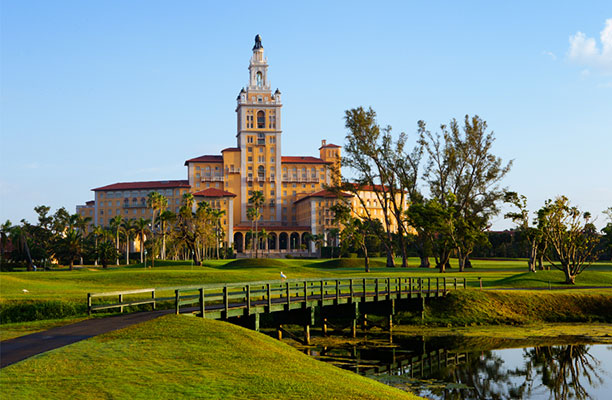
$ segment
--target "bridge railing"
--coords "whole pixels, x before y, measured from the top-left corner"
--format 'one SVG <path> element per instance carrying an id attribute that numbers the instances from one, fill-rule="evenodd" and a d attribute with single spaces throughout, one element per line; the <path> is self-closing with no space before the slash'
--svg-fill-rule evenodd
<path id="1" fill-rule="evenodd" d="M 213 284 L 155 288 L 97 293 L 88 293 L 87 298 L 88 313 L 95 311 L 119 308 L 122 313 L 125 307 L 150 304 L 155 308 L 158 302 L 174 302 L 175 312 L 179 313 L 182 306 L 196 306 L 204 313 L 207 307 L 227 312 L 231 309 L 245 308 L 248 314 L 253 307 L 273 307 L 271 305 L 333 300 L 337 301 L 348 298 L 371 298 L 375 301 L 388 299 L 394 296 L 401 298 L 426 297 L 434 297 L 442 295 L 450 290 L 467 289 L 467 278 L 427 277 L 337 277 L 318 279 L 299 279 Z M 172 294 L 172 296 L 159 297 L 159 295 Z"/>

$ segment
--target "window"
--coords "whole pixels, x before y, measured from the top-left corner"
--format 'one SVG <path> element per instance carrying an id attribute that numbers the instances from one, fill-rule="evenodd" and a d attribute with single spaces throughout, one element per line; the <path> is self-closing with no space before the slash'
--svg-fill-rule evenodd
<path id="1" fill-rule="evenodd" d="M 258 162 L 260 163 L 264 163 L 265 161 L 265 156 L 258 156 Z"/>
<path id="2" fill-rule="evenodd" d="M 276 142 L 275 138 L 276 139 L 273 135 L 272 137 L 271 135 L 269 143 L 270 142 L 271 144 L 275 144 Z"/>
<path id="3" fill-rule="evenodd" d="M 248 147 L 247 150 L 250 154 L 251 153 L 253 152 L 253 148 L 252 147 Z"/>
<path id="4" fill-rule="evenodd" d="M 276 129 L 276 120 L 275 111 L 270 111 L 269 114 L 270 114 L 269 119 L 269 129 Z"/>
<path id="5" fill-rule="evenodd" d="M 253 160 L 253 159 L 250 155 L 248 158 L 248 162 L 252 162 Z"/>
<path id="6" fill-rule="evenodd" d="M 265 127 L 265 115 L 264 111 L 261 110 L 257 112 L 257 128 L 260 129 L 264 129 Z"/>
<path id="7" fill-rule="evenodd" d="M 273 190 L 271 190 L 270 193 L 271 196 L 275 196 L 275 191 Z"/>
<path id="8" fill-rule="evenodd" d="M 263 153 L 264 148 L 263 147 L 259 147 L 259 153 Z"/>
<path id="9" fill-rule="evenodd" d="M 252 166 L 248 166 L 248 171 L 252 171 L 253 169 L 253 167 Z"/>
<path id="10" fill-rule="evenodd" d="M 253 136 L 247 136 L 247 143 L 253 143 L 254 141 Z"/>

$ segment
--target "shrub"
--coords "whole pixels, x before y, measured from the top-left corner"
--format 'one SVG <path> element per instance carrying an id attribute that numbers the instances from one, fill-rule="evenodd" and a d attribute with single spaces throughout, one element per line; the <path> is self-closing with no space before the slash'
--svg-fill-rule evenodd
<path id="1" fill-rule="evenodd" d="M 48 300 L 46 301 L 8 301 L 0 303 L 0 323 L 22 322 L 38 320 L 52 319 L 56 319 L 86 314 L 87 308 L 85 301 L 78 303 L 54 300 Z"/>

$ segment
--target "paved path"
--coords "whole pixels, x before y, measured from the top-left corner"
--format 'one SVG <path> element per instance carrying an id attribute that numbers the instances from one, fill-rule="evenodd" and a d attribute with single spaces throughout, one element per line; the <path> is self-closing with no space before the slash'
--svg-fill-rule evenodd
<path id="1" fill-rule="evenodd" d="M 0 368 L 4 367 L 41 353 L 61 347 L 108 332 L 120 329 L 157 318 L 163 315 L 175 313 L 174 309 L 168 309 L 148 312 L 141 312 L 103 318 L 90 319 L 32 334 L 0 342 Z"/>

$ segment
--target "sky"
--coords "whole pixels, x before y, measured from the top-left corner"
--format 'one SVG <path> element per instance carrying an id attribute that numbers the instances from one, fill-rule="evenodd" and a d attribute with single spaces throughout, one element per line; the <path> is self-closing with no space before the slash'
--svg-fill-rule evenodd
<path id="1" fill-rule="evenodd" d="M 417 120 L 425 120 L 432 132 L 452 119 L 476 114 L 485 120 L 497 138 L 492 153 L 515 164 L 502 185 L 527 197 L 530 210 L 537 210 L 547 199 L 566 194 L 572 203 L 596 216 L 596 226 L 603 227 L 607 218 L 600 212 L 612 205 L 612 1 L 421 2 L 323 1 L 296 2 L 142 1 L 0 1 L 0 221 L 37 220 L 33 208 L 42 204 L 75 212 L 75 206 L 94 198 L 91 189 L 113 183 L 146 180 L 186 179 L 184 160 L 236 145 L 236 97 L 248 79 L 248 67 L 254 36 L 260 33 L 268 60 L 271 85 L 282 92 L 283 155 L 317 155 L 321 139 L 343 146 L 345 139 L 344 110 L 360 106 L 374 108 L 380 124 L 416 138 Z M 500 214 L 492 220 L 492 229 L 507 229 L 513 225 Z"/>

